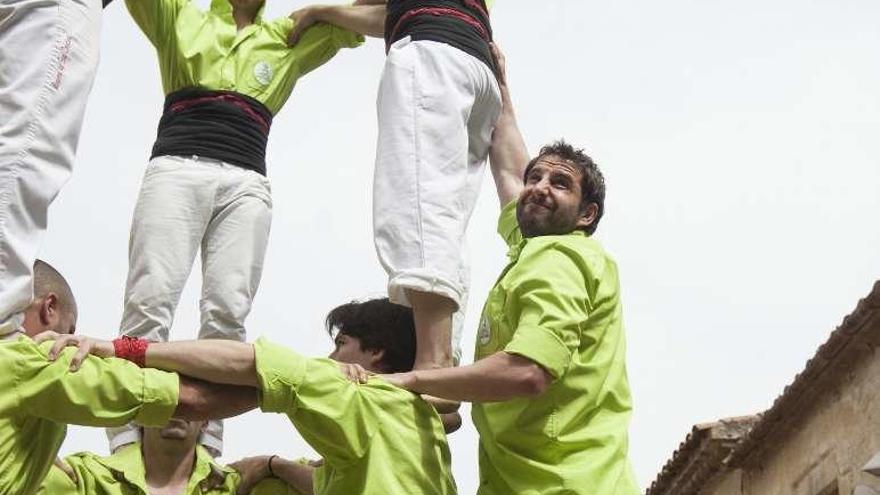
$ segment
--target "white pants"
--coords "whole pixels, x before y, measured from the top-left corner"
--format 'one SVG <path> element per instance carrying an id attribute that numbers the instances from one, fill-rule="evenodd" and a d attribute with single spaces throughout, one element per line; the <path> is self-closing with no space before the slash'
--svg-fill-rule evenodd
<path id="1" fill-rule="evenodd" d="M 245 341 L 245 320 L 250 311 L 260 281 L 270 228 L 272 203 L 269 181 L 258 173 L 216 160 L 194 157 L 161 156 L 153 159 L 146 170 L 133 218 L 129 246 L 129 266 L 121 328 L 121 334 L 157 341 L 168 341 L 175 310 L 197 253 L 201 249 L 203 283 L 200 303 L 201 321 L 199 337 Z M 219 453 L 222 448 L 222 428 L 219 422 L 212 422 L 202 437 L 202 444 Z M 112 449 L 137 440 L 137 431 L 131 427 L 122 435 L 108 429 Z"/>
<path id="2" fill-rule="evenodd" d="M 98 62 L 101 7 L 100 0 L 0 0 L 0 326 L 4 321 L 13 326 L 20 324 L 22 311 L 33 298 L 33 266 L 46 227 L 49 206 L 71 175 L 74 157 L 88 96 L 92 86 Z"/>
<path id="3" fill-rule="evenodd" d="M 409 305 L 406 293 L 408 289 L 440 295 L 451 299 L 462 311 L 466 301 L 469 278 L 468 266 L 464 259 L 466 227 L 477 200 L 494 126 L 501 109 L 500 91 L 494 75 L 487 65 L 471 55 L 445 44 L 431 41 L 412 41 L 407 37 L 393 44 L 388 53 L 380 84 L 377 104 L 379 129 L 373 193 L 374 237 L 379 259 L 389 276 L 388 293 L 392 302 Z M 456 354 L 459 347 L 461 313 L 455 319 L 453 330 Z"/>

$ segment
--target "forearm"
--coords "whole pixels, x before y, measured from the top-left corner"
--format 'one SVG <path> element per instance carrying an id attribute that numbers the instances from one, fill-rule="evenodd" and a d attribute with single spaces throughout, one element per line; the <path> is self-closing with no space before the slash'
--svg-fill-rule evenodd
<path id="1" fill-rule="evenodd" d="M 313 482 L 314 467 L 284 459 L 276 456 L 272 461 L 272 469 L 275 476 L 280 479 L 303 495 L 311 495 L 314 493 Z"/>
<path id="2" fill-rule="evenodd" d="M 476 402 L 498 402 L 521 398 L 535 397 L 543 392 L 552 380 L 545 370 L 532 361 L 520 356 L 500 352 L 468 366 L 426 370 L 415 370 L 405 374 L 407 378 L 403 387 L 415 392 L 449 400 Z"/>
<path id="3" fill-rule="evenodd" d="M 180 375 L 180 384 L 178 404 L 173 416 L 190 421 L 197 421 L 213 419 L 221 419 L 236 416 L 255 408 L 257 404 L 257 389 L 249 386 L 226 385 L 208 382 Z"/>
<path id="4" fill-rule="evenodd" d="M 146 366 L 175 372 L 192 377 L 221 384 L 257 387 L 258 383 L 256 371 L 254 348 L 252 344 L 223 340 L 207 340 L 166 343 L 151 343 L 146 352 Z"/>
<path id="5" fill-rule="evenodd" d="M 329 6 L 316 6 L 314 12 L 316 20 L 338 26 L 353 31 L 362 35 L 380 38 L 384 36 L 384 28 L 386 12 L 386 8 L 384 2 L 380 4 L 333 5 Z"/>
<path id="6" fill-rule="evenodd" d="M 528 150 L 519 127 L 507 84 L 503 75 L 500 85 L 502 104 L 502 110 L 494 128 L 489 155 L 490 167 L 502 207 L 518 196 L 523 187 L 523 175 L 529 160 Z"/>

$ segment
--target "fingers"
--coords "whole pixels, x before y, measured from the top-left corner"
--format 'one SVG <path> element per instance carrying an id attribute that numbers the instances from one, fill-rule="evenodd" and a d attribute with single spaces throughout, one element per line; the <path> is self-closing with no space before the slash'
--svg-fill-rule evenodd
<path id="1" fill-rule="evenodd" d="M 458 430 L 462 425 L 462 419 L 461 415 L 457 412 L 452 412 L 454 413 L 440 414 L 441 420 L 443 424 L 444 430 L 446 434 L 451 434 Z"/>
<path id="2" fill-rule="evenodd" d="M 34 342 L 38 344 L 50 340 L 56 340 L 59 336 L 58 332 L 51 331 L 45 331 L 37 335 L 33 338 Z"/>
<path id="3" fill-rule="evenodd" d="M 55 341 L 47 356 L 50 361 L 55 361 L 64 348 L 68 346 L 79 346 L 81 345 L 79 336 L 65 335 L 59 335 Z"/>
<path id="4" fill-rule="evenodd" d="M 90 352 L 90 346 L 84 345 L 80 345 L 73 357 L 72 357 L 69 369 L 73 372 L 77 371 L 80 367 L 82 363 L 89 354 Z"/>
<path id="5" fill-rule="evenodd" d="M 347 379 L 355 383 L 364 384 L 368 382 L 371 373 L 363 368 L 361 365 L 353 363 L 339 363 L 340 370 Z"/>
<path id="6" fill-rule="evenodd" d="M 456 413 L 460 407 L 461 403 L 460 402 L 443 399 L 428 395 L 422 395 L 423 399 L 435 408 L 439 414 L 447 414 Z"/>

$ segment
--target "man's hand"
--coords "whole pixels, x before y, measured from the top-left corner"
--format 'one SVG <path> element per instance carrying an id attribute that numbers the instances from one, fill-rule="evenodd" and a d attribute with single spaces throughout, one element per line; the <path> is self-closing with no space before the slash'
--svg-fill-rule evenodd
<path id="1" fill-rule="evenodd" d="M 112 342 L 98 339 L 94 339 L 83 335 L 59 334 L 53 331 L 47 331 L 34 336 L 34 341 L 38 344 L 47 341 L 53 340 L 55 342 L 48 354 L 48 359 L 53 362 L 65 347 L 77 347 L 78 349 L 71 360 L 70 367 L 70 371 L 77 371 L 84 360 L 90 354 L 103 358 L 115 356 L 115 350 Z"/>
<path id="2" fill-rule="evenodd" d="M 228 465 L 237 471 L 241 475 L 241 480 L 237 490 L 237 495 L 248 495 L 257 483 L 270 476 L 268 465 L 271 456 L 256 456 L 244 458 Z"/>
<path id="3" fill-rule="evenodd" d="M 318 22 L 320 22 L 319 14 L 321 6 L 312 5 L 304 7 L 293 12 L 288 16 L 293 20 L 294 25 L 287 37 L 288 46 L 292 47 L 297 44 L 304 31 Z"/>
<path id="4" fill-rule="evenodd" d="M 348 380 L 355 383 L 364 384 L 368 382 L 369 377 L 372 373 L 364 369 L 361 365 L 353 363 L 344 363 L 340 362 L 338 365 L 341 372 Z"/>

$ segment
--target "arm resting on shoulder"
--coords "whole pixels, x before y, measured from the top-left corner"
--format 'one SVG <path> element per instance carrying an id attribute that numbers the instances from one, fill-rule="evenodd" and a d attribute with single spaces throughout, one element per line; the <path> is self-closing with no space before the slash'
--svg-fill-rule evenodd
<path id="1" fill-rule="evenodd" d="M 254 387 L 258 386 L 254 348 L 252 344 L 223 340 L 206 339 L 197 341 L 183 341 L 168 343 L 151 343 L 146 352 L 146 366 L 175 372 L 202 380 L 221 384 Z"/>
<path id="2" fill-rule="evenodd" d="M 413 392 L 450 400 L 476 402 L 497 402 L 523 398 L 530 398 L 540 396 L 553 381 L 552 376 L 538 364 L 524 357 L 504 352 L 499 352 L 472 364 L 460 367 L 425 370 L 414 370 L 409 372 L 384 376 L 392 383 Z"/>

